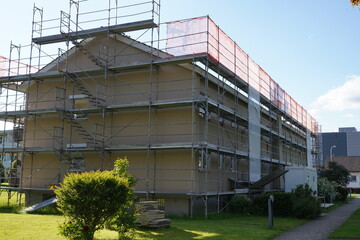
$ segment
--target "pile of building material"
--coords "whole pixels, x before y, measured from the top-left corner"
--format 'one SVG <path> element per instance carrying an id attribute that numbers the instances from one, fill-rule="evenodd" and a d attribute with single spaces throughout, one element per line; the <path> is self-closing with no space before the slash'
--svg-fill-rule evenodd
<path id="1" fill-rule="evenodd" d="M 170 226 L 171 222 L 171 220 L 165 218 L 165 214 L 164 211 L 158 209 L 158 202 L 156 201 L 146 201 L 142 202 L 139 202 L 135 204 L 136 210 L 136 216 L 135 214 L 137 224 L 140 226 L 145 227 L 157 228 L 166 227 Z"/>

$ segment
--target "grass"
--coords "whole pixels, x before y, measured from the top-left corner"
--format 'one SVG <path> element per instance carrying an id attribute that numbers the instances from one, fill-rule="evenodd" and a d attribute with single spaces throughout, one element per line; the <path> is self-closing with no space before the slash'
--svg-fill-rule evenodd
<path id="1" fill-rule="evenodd" d="M 24 194 L 21 195 L 16 192 L 9 192 L 5 190 L 0 190 L 0 213 L 7 213 L 18 212 L 20 208 L 19 207 L 17 201 L 21 198 L 22 201 L 20 202 L 24 203 L 25 199 L 24 196 L 25 198 Z M 9 198 L 10 195 L 10 200 Z"/>
<path id="2" fill-rule="evenodd" d="M 136 230 L 130 239 L 137 240 L 169 240 L 167 239 L 178 240 L 188 239 L 223 240 L 237 239 L 244 240 L 253 240 L 251 239 L 262 240 L 271 239 L 283 232 L 288 230 L 305 222 L 305 220 L 290 218 L 274 218 L 274 228 L 269 230 L 267 217 L 249 216 L 237 216 L 222 214 L 213 216 L 208 221 L 200 217 L 194 220 L 177 217 L 171 218 L 172 222 L 171 227 L 163 229 L 142 229 Z M 15 240 L 19 239 L 36 240 L 66 239 L 57 234 L 58 230 L 58 225 L 64 221 L 63 215 L 55 214 L 48 214 L 56 212 L 47 211 L 34 214 L 17 214 L 16 194 L 11 197 L 9 208 L 7 205 L 8 196 L 6 192 L 2 192 L 0 196 L 0 233 L 1 239 L 10 239 Z M 112 240 L 118 239 L 116 231 L 103 230 L 96 234 L 96 239 L 101 240 Z"/>
<path id="3" fill-rule="evenodd" d="M 162 240 L 169 239 L 176 240 L 191 239 L 228 240 L 232 239 L 255 240 L 270 239 L 287 230 L 305 222 L 304 220 L 285 218 L 274 218 L 275 226 L 272 230 L 267 227 L 267 217 L 251 217 L 246 216 L 238 217 L 232 217 L 224 215 L 212 220 L 192 220 L 181 218 L 175 218 L 170 228 L 160 229 L 141 229 L 136 231 L 131 239 L 138 240 Z M 33 239 L 40 240 L 65 239 L 57 234 L 57 225 L 65 219 L 60 215 L 19 214 L 11 213 L 0 213 L 0 226 L 7 226 L 0 229 L 0 235 L 4 239 Z M 96 235 L 96 238 L 104 240 L 117 239 L 117 233 L 109 230 L 103 230 Z"/>
<path id="4" fill-rule="evenodd" d="M 234 239 L 251 240 L 259 240 L 272 239 L 279 234 L 305 222 L 304 220 L 289 218 L 275 218 L 274 223 L 276 224 L 272 230 L 268 228 L 268 221 L 266 217 L 250 216 L 232 217 L 224 215 L 226 216 L 220 216 L 211 220 L 202 220 L 174 219 L 171 227 L 166 229 L 162 229 L 154 231 L 144 231 L 138 233 L 145 239 L 157 239 L 161 240 L 170 239 L 174 240 L 191 239 L 230 240 Z"/>
<path id="5" fill-rule="evenodd" d="M 201 217 L 191 220 L 186 218 L 172 217 L 172 223 L 170 228 L 160 229 L 139 229 L 135 231 L 130 239 L 137 240 L 168 240 L 166 239 L 179 240 L 185 239 L 224 240 L 236 239 L 243 240 L 263 240 L 272 239 L 283 232 L 302 224 L 307 221 L 293 218 L 274 218 L 274 229 L 268 229 L 268 221 L 267 217 L 251 216 L 237 216 L 225 214 L 220 215 L 210 215 L 210 220 L 205 220 Z M 7 205 L 8 197 L 7 192 L 2 192 L 0 196 L 0 231 L 1 239 L 33 239 L 40 240 L 65 239 L 57 234 L 58 230 L 58 225 L 64 221 L 64 218 L 53 209 L 47 209 L 34 214 L 17 214 L 16 194 L 12 195 L 9 206 Z M 360 234 L 360 208 L 346 223 L 335 231 L 330 237 L 333 238 L 359 238 Z M 101 240 L 112 240 L 118 239 L 116 232 L 104 229 L 96 234 L 96 239 Z M 337 203 L 327 211 L 330 211 L 343 204 Z"/>
<path id="6" fill-rule="evenodd" d="M 192 220 L 178 217 L 172 217 L 172 223 L 170 228 L 160 229 L 139 229 L 135 231 L 130 239 L 137 240 L 165 240 L 169 239 L 176 240 L 188 239 L 223 240 L 237 239 L 242 240 L 263 240 L 272 239 L 280 234 L 306 222 L 307 221 L 293 218 L 274 218 L 274 229 L 268 229 L 267 217 L 251 216 L 237 216 L 225 214 L 219 215 L 210 215 L 210 220 L 205 220 L 200 217 Z M 12 193 L 8 206 L 8 192 L 4 191 L 0 193 L 0 233 L 1 239 L 34 239 L 38 240 L 65 239 L 57 234 L 58 230 L 58 225 L 64 221 L 63 217 L 53 209 L 49 208 L 34 214 L 17 214 L 18 208 L 16 203 L 17 199 L 17 194 Z M 340 227 L 330 235 L 330 238 L 360 238 L 360 208 Z M 105 229 L 95 234 L 96 239 L 101 240 L 114 240 L 119 238 L 116 232 Z M 345 203 L 335 202 L 335 205 L 324 211 L 331 211 Z M 358 196 L 353 195 L 350 199 Z"/>
<path id="7" fill-rule="evenodd" d="M 4 213 L 0 213 L 0 227 L 1 225 L 0 232 L 1 239 L 8 239 L 21 240 L 23 239 L 30 240 L 34 239 L 39 240 L 65 239 L 57 234 L 58 230 L 57 228 L 58 224 L 63 222 L 64 218 L 60 215 L 49 215 L 27 214 Z M 109 230 L 105 230 L 97 234 L 97 239 L 117 239 L 117 233 Z"/>
<path id="8" fill-rule="evenodd" d="M 360 209 L 358 209 L 345 223 L 334 231 L 329 237 L 332 238 L 336 239 L 337 238 L 342 238 L 359 239 L 360 237 L 360 227 L 359 229 L 360 223 Z"/>

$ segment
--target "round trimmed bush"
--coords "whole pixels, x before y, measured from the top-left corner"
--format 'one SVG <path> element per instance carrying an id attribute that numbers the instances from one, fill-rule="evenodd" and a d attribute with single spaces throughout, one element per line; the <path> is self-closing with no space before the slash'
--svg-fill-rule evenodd
<path id="1" fill-rule="evenodd" d="M 57 204 L 60 212 L 68 219 L 60 227 L 60 234 L 69 239 L 93 239 L 94 233 L 103 227 L 106 221 L 113 218 L 122 210 L 124 205 L 127 205 L 129 198 L 132 194 L 132 189 L 129 185 L 128 179 L 117 176 L 112 171 L 94 171 L 96 172 L 73 173 L 66 176 L 60 187 L 55 190 L 58 200 Z"/>

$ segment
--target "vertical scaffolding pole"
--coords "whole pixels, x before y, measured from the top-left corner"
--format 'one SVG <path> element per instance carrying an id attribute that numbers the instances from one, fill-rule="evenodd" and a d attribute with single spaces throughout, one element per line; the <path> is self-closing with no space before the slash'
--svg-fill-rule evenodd
<path id="1" fill-rule="evenodd" d="M 192 128 L 191 133 L 192 131 L 191 154 L 191 165 L 190 169 L 191 173 L 191 186 L 190 207 L 190 214 L 191 220 L 193 217 L 193 206 L 195 187 L 195 180 L 196 178 L 195 173 L 196 169 L 195 164 L 196 149 L 195 146 L 197 129 L 196 122 L 195 113 L 196 109 L 195 98 L 196 91 L 195 91 L 197 83 L 196 78 L 195 69 L 196 63 L 194 58 L 192 61 L 192 98 L 191 109 L 192 107 L 191 116 L 191 122 Z"/>
<path id="2" fill-rule="evenodd" d="M 153 77 L 153 71 L 158 71 L 154 65 L 153 63 L 154 59 L 154 26 L 152 26 L 151 29 L 151 39 L 150 46 L 151 44 L 150 57 L 150 63 L 149 70 L 150 72 L 148 86 L 149 87 L 148 94 L 148 114 L 147 135 L 147 160 L 146 181 L 146 199 L 149 199 L 150 189 L 150 181 L 151 161 L 151 157 L 152 129 L 152 113 L 153 109 L 152 105 L 153 91 L 152 93 Z M 155 3 L 157 3 L 153 0 L 152 3 L 152 9 L 151 13 L 152 15 L 152 19 L 154 22 L 155 14 Z M 161 26 L 157 25 L 156 27 L 158 28 Z M 158 31 L 158 39 L 159 37 L 159 29 Z M 159 41 L 159 39 L 156 40 Z M 152 180 L 155 181 L 155 179 Z"/>

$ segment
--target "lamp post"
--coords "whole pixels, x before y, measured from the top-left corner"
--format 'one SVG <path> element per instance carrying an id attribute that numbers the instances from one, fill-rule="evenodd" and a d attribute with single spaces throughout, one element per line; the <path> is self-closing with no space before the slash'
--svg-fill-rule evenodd
<path id="1" fill-rule="evenodd" d="M 330 149 L 330 162 L 332 162 L 332 157 L 333 157 L 332 153 L 332 149 L 337 147 L 335 146 L 337 145 L 333 145 Z"/>

